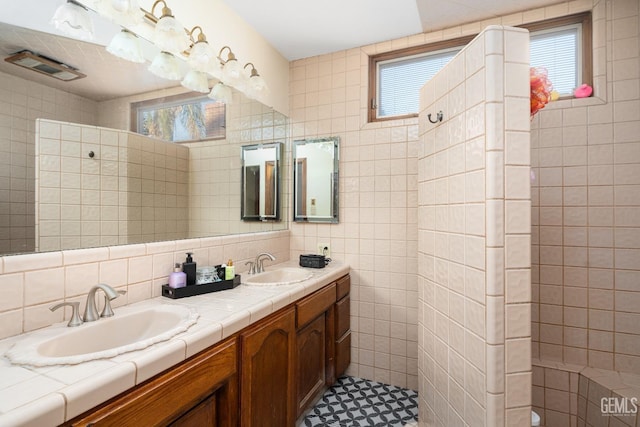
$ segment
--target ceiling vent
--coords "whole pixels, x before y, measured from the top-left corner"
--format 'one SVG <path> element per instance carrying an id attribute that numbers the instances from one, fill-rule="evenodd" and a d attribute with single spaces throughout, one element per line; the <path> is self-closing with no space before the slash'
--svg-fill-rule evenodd
<path id="1" fill-rule="evenodd" d="M 42 56 L 27 50 L 24 50 L 5 58 L 5 61 L 40 73 L 49 76 L 65 81 L 70 81 L 86 77 L 87 76 L 77 71 L 77 69 L 53 59 Z"/>

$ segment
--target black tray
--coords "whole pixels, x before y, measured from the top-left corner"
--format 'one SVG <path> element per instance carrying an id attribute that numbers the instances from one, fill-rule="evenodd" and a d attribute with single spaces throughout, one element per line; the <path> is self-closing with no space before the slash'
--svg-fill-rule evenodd
<path id="1" fill-rule="evenodd" d="M 162 296 L 175 299 L 215 292 L 234 288 L 241 283 L 241 275 L 235 275 L 234 279 L 221 281 L 199 285 L 193 285 L 180 288 L 171 288 L 168 284 L 162 285 Z"/>

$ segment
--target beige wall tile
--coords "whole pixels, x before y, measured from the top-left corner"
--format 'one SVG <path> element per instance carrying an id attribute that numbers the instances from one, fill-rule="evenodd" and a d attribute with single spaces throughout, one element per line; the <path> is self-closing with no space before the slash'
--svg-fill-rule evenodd
<path id="1" fill-rule="evenodd" d="M 25 273 L 24 284 L 25 293 L 24 298 L 25 305 L 33 305 L 58 300 L 64 298 L 64 269 L 60 268 L 55 268 L 29 272 Z"/>
<path id="2" fill-rule="evenodd" d="M 88 292 L 90 288 L 98 283 L 96 279 L 99 277 L 99 263 L 90 263 L 86 264 L 72 265 L 65 268 L 65 298 L 72 297 L 84 294 Z"/>
<path id="3" fill-rule="evenodd" d="M 15 274 L 10 274 L 0 275 L 0 290 L 2 291 L 3 297 L 0 301 L 0 312 L 3 312 L 12 310 L 21 309 L 24 305 L 24 291 L 25 287 L 24 280 L 24 275 L 20 272 Z"/>

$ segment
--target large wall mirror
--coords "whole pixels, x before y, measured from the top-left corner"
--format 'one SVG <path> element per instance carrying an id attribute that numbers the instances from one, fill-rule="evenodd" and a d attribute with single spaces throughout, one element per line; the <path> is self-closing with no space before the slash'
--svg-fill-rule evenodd
<path id="1" fill-rule="evenodd" d="M 246 221 L 280 221 L 280 191 L 281 173 L 280 169 L 281 143 L 270 143 L 268 144 L 256 144 L 242 147 L 242 175 L 241 213 L 242 219 Z"/>
<path id="2" fill-rule="evenodd" d="M 0 17 L 0 181 L 0 255 L 127 244 L 287 229 L 287 221 L 244 222 L 240 216 L 241 146 L 286 141 L 289 136 L 288 118 L 277 111 L 234 90 L 233 101 L 225 106 L 226 117 L 224 138 L 198 140 L 179 144 L 162 142 L 131 133 L 131 105 L 155 99 L 169 99 L 190 92 L 175 81 L 161 79 L 146 70 L 157 49 L 151 45 L 143 48 L 147 61 L 141 64 L 125 61 L 106 52 L 104 47 L 121 28 L 98 15 L 93 16 L 95 38 L 93 44 L 61 36 L 49 22 L 60 2 L 25 0 L 19 6 L 27 14 L 7 13 Z M 71 81 L 64 81 L 8 63 L 2 59 L 22 50 L 29 50 L 72 66 L 87 77 Z M 281 206 L 288 208 L 287 196 L 283 192 Z M 40 135 L 35 131 L 38 119 L 42 125 Z M 126 214 L 121 208 L 120 201 L 126 202 Z M 124 139 L 128 140 L 127 148 L 121 145 Z"/>
<path id="3" fill-rule="evenodd" d="M 338 222 L 339 195 L 338 191 L 339 173 L 339 137 L 297 140 L 293 144 L 293 173 L 294 187 L 293 191 L 294 199 L 294 221 L 305 222 L 325 222 L 334 223 Z"/>

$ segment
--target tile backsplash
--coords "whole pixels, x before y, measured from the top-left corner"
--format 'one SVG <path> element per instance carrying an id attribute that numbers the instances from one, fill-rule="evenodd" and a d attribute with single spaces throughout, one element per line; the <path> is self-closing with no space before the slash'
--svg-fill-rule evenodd
<path id="1" fill-rule="evenodd" d="M 220 264 L 231 258 L 237 264 L 236 273 L 240 274 L 245 271 L 244 262 L 253 259 L 258 252 L 268 251 L 275 255 L 279 263 L 289 259 L 289 231 L 277 231 L 239 235 L 93 248 L 0 257 L 0 291 L 4 297 L 0 300 L 0 339 L 41 328 L 70 318 L 70 310 L 51 312 L 48 307 L 63 301 L 79 301 L 83 309 L 87 293 L 92 286 L 98 283 L 104 283 L 128 292 L 112 302 L 114 307 L 144 300 L 161 295 L 161 285 L 166 283 L 175 263 L 184 261 L 186 252 L 193 252 L 193 259 L 201 266 Z"/>

